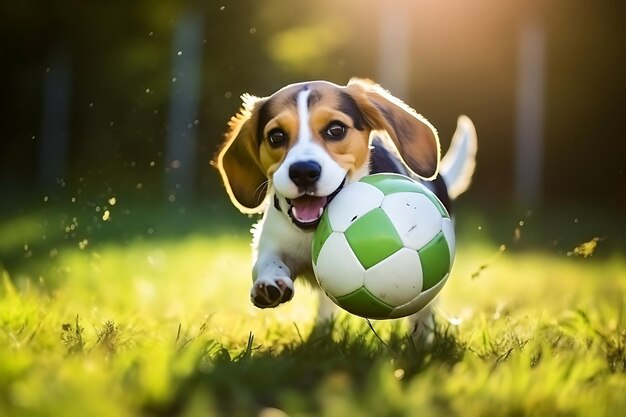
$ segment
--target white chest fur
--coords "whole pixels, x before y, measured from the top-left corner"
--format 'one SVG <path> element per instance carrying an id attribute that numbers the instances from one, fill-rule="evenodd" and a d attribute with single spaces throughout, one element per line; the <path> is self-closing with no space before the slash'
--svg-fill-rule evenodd
<path id="1" fill-rule="evenodd" d="M 252 229 L 253 239 L 252 243 L 253 251 L 253 260 L 256 270 L 263 269 L 263 265 L 267 259 L 278 257 L 289 269 L 292 280 L 300 275 L 315 285 L 315 280 L 312 273 L 311 258 L 311 248 L 314 230 L 303 230 L 295 226 L 288 217 L 270 204 L 268 204 L 263 217 Z"/>

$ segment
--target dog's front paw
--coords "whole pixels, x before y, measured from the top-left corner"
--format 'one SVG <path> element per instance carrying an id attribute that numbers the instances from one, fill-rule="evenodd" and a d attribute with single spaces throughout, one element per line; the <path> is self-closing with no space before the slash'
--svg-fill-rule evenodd
<path id="1" fill-rule="evenodd" d="M 254 305 L 260 308 L 272 308 L 277 306 L 292 299 L 294 291 L 293 281 L 287 277 L 282 277 L 280 278 L 260 278 L 256 280 L 252 287 L 250 295 Z"/>

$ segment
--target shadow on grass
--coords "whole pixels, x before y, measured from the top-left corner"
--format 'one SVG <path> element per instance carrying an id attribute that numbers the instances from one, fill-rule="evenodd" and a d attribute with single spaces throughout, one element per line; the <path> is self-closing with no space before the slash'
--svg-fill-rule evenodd
<path id="1" fill-rule="evenodd" d="M 20 212 L 0 212 L 0 263 L 11 273 L 53 259 L 64 250 L 97 250 L 102 246 L 111 244 L 124 245 L 135 242 L 158 242 L 166 240 L 177 240 L 194 235 L 214 237 L 222 235 L 245 235 L 257 218 L 244 216 L 225 203 L 219 202 L 210 204 L 185 206 L 177 205 L 151 205 L 129 202 L 117 202 L 113 205 L 106 201 L 102 204 L 77 204 L 73 205 L 61 204 L 35 205 Z"/>
<path id="2" fill-rule="evenodd" d="M 171 402 L 158 404 L 146 404 L 147 413 L 163 416 L 178 415 L 198 396 L 211 398 L 212 406 L 225 415 L 237 415 L 246 410 L 245 415 L 255 409 L 253 416 L 266 407 L 284 408 L 286 404 L 293 407 L 311 411 L 320 409 L 326 387 L 358 396 L 379 388 L 382 380 L 395 379 L 401 383 L 409 381 L 427 369 L 433 367 L 449 369 L 463 358 L 466 348 L 457 338 L 449 327 L 438 326 L 434 329 L 432 340 L 414 339 L 398 326 L 393 328 L 384 341 L 365 325 L 355 330 L 339 322 L 329 326 L 324 336 L 314 337 L 286 346 L 255 346 L 252 333 L 245 349 L 233 358 L 225 347 L 214 345 L 208 348 L 208 353 L 197 357 L 197 365 L 192 373 L 180 383 Z"/>
<path id="3" fill-rule="evenodd" d="M 578 246 L 595 238 L 598 238 L 598 248 L 594 253 L 594 259 L 605 259 L 623 251 L 626 246 L 626 235 L 620 231 L 626 230 L 626 219 L 618 209 L 579 204 L 575 205 L 555 205 L 533 208 L 519 208 L 494 204 L 468 203 L 461 201 L 455 211 L 457 244 L 461 247 L 476 240 L 482 240 L 505 245 L 507 250 L 521 252 L 532 250 L 558 256 L 566 256 Z"/>
<path id="4" fill-rule="evenodd" d="M 212 237 L 223 235 L 248 236 L 248 229 L 258 218 L 243 216 L 227 202 L 220 199 L 204 204 L 150 204 L 121 198 L 117 200 L 102 198 L 71 204 L 59 202 L 53 203 L 31 202 L 18 210 L 5 207 L 0 210 L 0 262 L 11 274 L 37 263 L 52 259 L 64 250 L 96 250 L 104 245 L 114 244 L 125 245 L 132 242 L 158 242 L 166 240 L 178 240 L 193 235 Z M 580 244 L 597 238 L 598 246 L 593 259 L 602 259 L 622 251 L 626 243 L 622 230 L 626 227 L 626 218 L 620 214 L 582 206 L 548 207 L 535 211 L 459 203 L 456 211 L 458 246 L 462 247 L 479 240 L 505 245 L 508 251 L 538 250 L 558 256 L 565 256 Z"/>

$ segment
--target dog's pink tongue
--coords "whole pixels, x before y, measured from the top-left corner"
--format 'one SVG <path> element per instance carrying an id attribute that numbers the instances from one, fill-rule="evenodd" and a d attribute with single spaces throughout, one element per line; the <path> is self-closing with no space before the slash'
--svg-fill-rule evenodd
<path id="1" fill-rule="evenodd" d="M 303 223 L 310 223 L 320 219 L 327 201 L 327 197 L 302 196 L 296 199 L 291 200 L 292 208 L 292 215 L 299 221 Z"/>

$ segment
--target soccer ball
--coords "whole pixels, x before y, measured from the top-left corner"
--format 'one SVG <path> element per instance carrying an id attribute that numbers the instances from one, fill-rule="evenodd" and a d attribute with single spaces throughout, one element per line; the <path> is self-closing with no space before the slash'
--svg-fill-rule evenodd
<path id="1" fill-rule="evenodd" d="M 373 174 L 346 186 L 328 205 L 315 231 L 312 247 L 313 268 L 320 286 L 335 303 L 352 314 L 375 319 L 387 319 L 408 316 L 421 310 L 431 302 L 443 287 L 448 278 L 455 254 L 455 238 L 453 224 L 447 211 L 437 197 L 423 185 L 405 176 L 394 174 Z"/>

